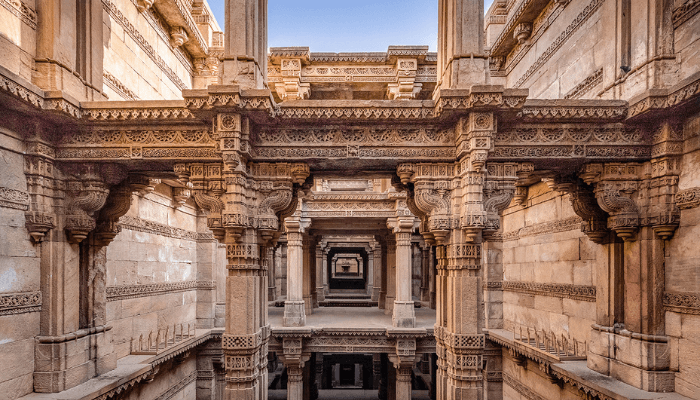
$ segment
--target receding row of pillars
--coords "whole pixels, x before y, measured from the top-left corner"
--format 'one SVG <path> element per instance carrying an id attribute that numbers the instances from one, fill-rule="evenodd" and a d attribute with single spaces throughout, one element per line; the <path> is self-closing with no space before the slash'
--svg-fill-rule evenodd
<path id="1" fill-rule="evenodd" d="M 411 328 L 415 326 L 415 313 L 413 297 L 413 250 L 412 239 L 415 217 L 392 217 L 387 224 L 394 234 L 381 238 L 377 238 L 376 245 L 371 249 L 368 261 L 368 293 L 387 314 L 392 313 L 392 323 L 393 327 Z M 307 232 L 312 221 L 297 217 L 288 217 L 285 221 L 287 239 L 286 248 L 286 295 L 283 326 L 294 327 L 305 326 L 307 315 L 311 314 L 318 305 L 319 300 L 323 301 L 327 288 L 328 277 L 323 248 Z M 435 290 L 434 255 L 430 246 L 424 246 L 421 251 L 421 268 L 420 299 L 429 303 L 434 308 Z M 275 278 L 270 276 L 269 282 L 270 286 L 276 285 Z M 267 256 L 268 260 L 274 259 L 274 249 Z M 271 288 L 270 293 L 276 292 Z"/>

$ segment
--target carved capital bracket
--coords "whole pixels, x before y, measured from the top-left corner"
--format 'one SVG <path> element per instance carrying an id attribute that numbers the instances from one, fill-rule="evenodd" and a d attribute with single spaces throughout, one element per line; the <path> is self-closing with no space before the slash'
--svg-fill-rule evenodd
<path id="1" fill-rule="evenodd" d="M 483 232 L 484 236 L 489 236 L 500 229 L 500 213 L 509 206 L 516 192 L 516 183 L 519 179 L 519 175 L 524 171 L 532 171 L 534 168 L 531 163 L 487 163 L 487 176 L 483 191 L 483 207 L 486 214 L 486 222 Z"/>
<path id="2" fill-rule="evenodd" d="M 643 164 L 629 163 L 587 164 L 579 175 L 586 183 L 595 185 L 594 193 L 600 208 L 609 214 L 607 226 L 624 240 L 634 240 L 639 226 L 650 226 L 661 240 L 667 240 L 672 236 L 679 223 L 680 213 L 675 203 L 681 159 L 677 156 L 663 156 Z"/>
<path id="3" fill-rule="evenodd" d="M 607 225 L 607 220 L 608 216 L 599 206 L 592 187 L 577 179 L 563 179 L 559 177 L 541 179 L 553 189 L 568 194 L 573 210 L 582 220 L 581 227 L 581 231 L 587 235 L 592 242 L 602 244 L 606 243 L 609 232 Z"/>
<path id="4" fill-rule="evenodd" d="M 86 238 L 89 233 L 95 229 L 97 225 L 95 213 L 105 205 L 109 192 L 109 180 L 122 181 L 117 170 L 106 165 L 102 166 L 103 172 L 100 165 L 92 164 L 83 164 L 81 165 L 65 165 L 64 169 L 66 174 L 65 185 L 65 206 L 64 227 L 68 234 L 68 238 L 71 243 L 77 244 Z M 103 176 L 109 178 L 104 180 Z"/>
<path id="5" fill-rule="evenodd" d="M 452 226 L 452 216 L 450 202 L 455 166 L 451 164 L 414 164 L 404 163 L 397 166 L 397 174 L 404 185 L 413 183 L 413 189 L 409 189 L 409 197 L 413 197 L 410 206 L 415 206 L 421 213 L 427 217 L 427 229 L 439 244 L 444 242 Z"/>

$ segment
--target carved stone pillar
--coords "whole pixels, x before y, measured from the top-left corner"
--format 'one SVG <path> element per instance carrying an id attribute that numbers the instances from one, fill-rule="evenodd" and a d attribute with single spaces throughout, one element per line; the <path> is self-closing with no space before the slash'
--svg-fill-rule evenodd
<path id="1" fill-rule="evenodd" d="M 398 338 L 396 341 L 396 354 L 389 354 L 389 359 L 393 364 L 396 370 L 395 389 L 395 400 L 410 400 L 412 397 L 412 368 L 416 361 L 416 340 L 413 338 Z"/>
<path id="2" fill-rule="evenodd" d="M 390 236 L 386 238 L 386 276 L 385 274 L 386 285 L 385 306 L 384 313 L 388 315 L 393 314 L 394 306 L 394 302 L 396 295 L 396 239 Z"/>
<path id="3" fill-rule="evenodd" d="M 310 358 L 311 354 L 302 352 L 303 342 L 302 336 L 295 336 L 283 338 L 283 349 L 282 360 L 287 369 L 288 380 L 287 387 L 287 400 L 304 400 L 304 370 L 305 364 Z"/>
<path id="4" fill-rule="evenodd" d="M 275 290 L 275 274 L 276 270 L 275 265 L 275 247 L 269 245 L 266 249 L 267 255 L 266 255 L 268 278 L 267 289 L 268 297 L 268 301 L 273 301 L 276 299 Z"/>
<path id="5" fill-rule="evenodd" d="M 292 185 L 304 180 L 308 174 L 308 166 L 292 164 L 243 163 L 244 159 L 236 150 L 225 150 L 224 154 L 225 164 L 188 164 L 176 165 L 176 172 L 181 183 L 192 185 L 195 200 L 203 209 L 208 210 L 207 223 L 218 238 L 223 238 L 225 243 L 228 273 L 226 280 L 226 322 L 222 342 L 226 375 L 225 399 L 246 399 L 255 400 L 267 398 L 267 348 L 270 334 L 267 315 L 268 263 L 263 260 L 268 254 L 267 246 L 272 246 L 280 227 L 277 213 L 289 207 L 293 200 Z M 247 147 L 240 134 L 240 120 L 235 115 L 217 116 L 217 126 L 222 134 L 238 144 L 228 149 Z"/>
<path id="6" fill-rule="evenodd" d="M 673 198 L 677 189 L 680 160 L 675 156 L 662 156 L 644 164 L 628 163 L 588 164 L 580 175 L 586 182 L 594 186 L 598 205 L 609 214 L 607 226 L 625 241 L 620 245 L 611 243 L 609 251 L 618 258 L 613 258 L 612 274 L 607 281 L 613 284 L 622 280 L 620 288 L 613 287 L 607 298 L 616 314 L 600 320 L 616 321 L 619 295 L 615 290 L 623 294 L 622 312 L 624 319 L 612 326 L 594 325 L 591 335 L 588 364 L 591 369 L 617 378 L 626 383 L 644 390 L 657 392 L 672 391 L 674 387 L 673 372 L 669 371 L 670 364 L 668 339 L 665 335 L 663 297 L 666 240 L 672 236 L 678 224 L 679 214 Z"/>
<path id="7" fill-rule="evenodd" d="M 431 270 L 430 261 L 430 245 L 425 244 L 420 247 L 421 255 L 421 277 L 420 294 L 420 298 L 421 302 L 425 302 L 429 303 L 430 299 L 430 268 Z"/>
<path id="8" fill-rule="evenodd" d="M 413 328 L 415 324 L 415 314 L 411 291 L 412 271 L 411 237 L 413 225 L 414 217 L 396 217 L 395 220 L 389 222 L 389 226 L 393 229 L 396 239 L 395 270 L 396 268 L 395 285 L 395 295 L 392 318 L 393 327 Z"/>
<path id="9" fill-rule="evenodd" d="M 313 308 L 318 308 L 317 298 L 315 292 L 316 271 L 315 262 L 315 253 L 314 249 L 316 244 L 313 236 L 305 234 L 302 240 L 303 264 L 303 277 L 302 281 L 303 291 L 303 296 L 306 314 L 309 315 L 313 313 Z"/>
<path id="10" fill-rule="evenodd" d="M 468 88 L 474 85 L 489 84 L 489 73 L 488 56 L 484 53 L 483 28 L 484 4 L 482 0 L 439 0 L 438 39 L 438 88 L 443 89 L 455 89 Z"/>
<path id="11" fill-rule="evenodd" d="M 225 31 L 222 84 L 227 85 L 236 84 L 245 89 L 261 89 L 266 86 L 267 78 L 267 0 L 228 0 L 226 4 Z"/>
<path id="12" fill-rule="evenodd" d="M 382 248 L 380 243 L 375 240 L 373 244 L 373 286 L 371 296 L 371 301 L 379 301 L 382 282 L 382 272 L 385 268 L 382 262 Z"/>
<path id="13" fill-rule="evenodd" d="M 303 235 L 305 230 L 310 224 L 310 220 L 299 217 L 289 217 L 285 219 L 285 227 L 287 234 L 287 260 L 288 264 L 287 273 L 287 300 L 285 301 L 284 320 L 284 326 L 304 326 L 306 320 L 305 308 L 303 296 L 303 264 L 304 260 L 303 247 Z"/>
<path id="14" fill-rule="evenodd" d="M 322 247 L 322 243 L 317 243 L 315 250 L 315 260 L 316 272 L 315 287 L 317 299 L 317 305 L 318 307 L 318 302 L 325 301 L 324 280 L 324 264 L 323 260 L 324 256 L 324 252 Z"/>

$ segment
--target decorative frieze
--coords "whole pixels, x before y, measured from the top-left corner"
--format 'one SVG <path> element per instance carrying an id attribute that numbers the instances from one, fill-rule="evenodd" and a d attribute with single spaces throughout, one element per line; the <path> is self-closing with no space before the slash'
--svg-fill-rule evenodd
<path id="1" fill-rule="evenodd" d="M 212 232 L 198 232 L 190 231 L 143 219 L 137 217 L 127 216 L 123 216 L 118 220 L 123 229 L 127 229 L 151 234 L 185 240 L 196 241 L 211 241 L 214 239 Z"/>
<path id="2" fill-rule="evenodd" d="M 604 69 L 600 68 L 587 77 L 564 96 L 565 99 L 578 99 L 584 95 L 592 89 L 602 83 L 603 77 L 603 70 Z"/>
<path id="3" fill-rule="evenodd" d="M 563 44 L 567 42 L 570 38 L 600 7 L 604 2 L 604 0 L 592 0 L 564 30 L 515 83 L 512 87 L 519 88 L 555 54 L 560 49 Z"/>
<path id="4" fill-rule="evenodd" d="M 298 144 L 307 145 L 311 144 L 328 145 L 337 145 L 360 144 L 367 146 L 375 145 L 396 146 L 437 144 L 446 146 L 454 144 L 454 130 L 434 127 L 417 127 L 407 128 L 385 127 L 340 127 L 334 128 L 327 127 L 317 128 L 312 127 L 279 129 L 264 128 L 258 133 L 255 145 L 259 146 L 281 144 L 288 146 Z"/>
<path id="5" fill-rule="evenodd" d="M 153 47 L 127 18 L 122 13 L 115 4 L 108 0 L 102 0 L 103 8 L 112 19 L 121 26 L 126 33 L 133 39 L 146 54 L 180 90 L 188 89 L 188 87 L 177 74 L 177 73 L 170 68 L 165 60 L 159 56 Z"/>
<path id="6" fill-rule="evenodd" d="M 0 0 L 0 4 L 4 7 L 10 12 L 17 17 L 24 23 L 36 31 L 37 25 L 37 15 L 36 11 L 31 8 L 21 0 Z"/>
<path id="7" fill-rule="evenodd" d="M 161 283 L 133 285 L 109 286 L 106 288 L 107 298 L 108 301 L 114 301 L 142 297 L 152 296 L 194 290 L 213 290 L 215 287 L 215 282 L 211 281 L 185 281 L 181 282 Z"/>
<path id="8" fill-rule="evenodd" d="M 195 370 L 177 383 L 169 388 L 167 391 L 155 398 L 155 400 L 169 400 L 179 394 L 183 390 L 190 384 L 194 382 L 198 377 L 198 372 L 199 371 Z"/>
<path id="9" fill-rule="evenodd" d="M 125 85 L 121 82 L 113 75 L 107 71 L 103 71 L 104 83 L 108 86 L 118 94 L 125 100 L 139 100 L 139 97 L 131 90 Z"/>
<path id="10" fill-rule="evenodd" d="M 529 400 L 547 400 L 541 396 L 531 389 L 522 383 L 516 378 L 509 374 L 505 372 L 502 373 L 503 382 L 510 387 L 520 394 L 520 395 Z"/>
<path id="11" fill-rule="evenodd" d="M 667 311 L 670 311 L 688 314 L 700 315 L 700 294 L 694 293 L 664 292 L 663 303 Z"/>
<path id="12" fill-rule="evenodd" d="M 576 300 L 591 302 L 595 302 L 596 296 L 596 286 L 590 286 L 566 284 L 544 283 L 515 281 L 503 281 L 502 286 L 503 290 L 513 292 L 551 297 L 566 298 Z"/>
<path id="13" fill-rule="evenodd" d="M 700 1 L 694 0 L 687 0 L 683 1 L 675 1 L 676 6 L 673 11 L 672 18 L 674 28 L 678 28 L 678 27 L 700 11 Z"/>
<path id="14" fill-rule="evenodd" d="M 36 312 L 41 311 L 42 299 L 42 295 L 40 291 L 34 292 L 10 293 L 4 294 L 0 294 L 0 315 L 9 315 Z"/>
<path id="15" fill-rule="evenodd" d="M 571 217 L 564 219 L 535 224 L 521 228 L 517 230 L 507 232 L 503 234 L 503 240 L 506 241 L 517 240 L 524 237 L 565 232 L 580 228 L 582 220 L 579 216 Z"/>
<path id="16" fill-rule="evenodd" d="M 36 107 L 41 108 L 44 102 L 43 97 L 36 93 L 27 89 L 10 78 L 0 75 L 0 90 L 7 92 L 13 96 L 27 102 Z M 1 1 L 8 1 L 6 0 L 0 0 Z"/>
<path id="17" fill-rule="evenodd" d="M 29 195 L 25 192 L 13 189 L 2 187 L 0 187 L 0 207 L 10 208 L 20 210 L 26 211 L 29 206 Z"/>
<path id="18" fill-rule="evenodd" d="M 700 186 L 691 188 L 680 190 L 676 193 L 675 198 L 676 205 L 680 210 L 694 208 L 700 206 Z"/>

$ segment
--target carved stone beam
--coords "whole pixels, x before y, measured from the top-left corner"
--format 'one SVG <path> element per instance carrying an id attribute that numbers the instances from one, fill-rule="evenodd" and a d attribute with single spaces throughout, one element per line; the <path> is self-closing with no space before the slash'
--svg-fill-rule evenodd
<path id="1" fill-rule="evenodd" d="M 281 61 L 281 66 L 282 82 L 275 85 L 275 90 L 282 101 L 289 100 L 295 100 L 308 99 L 310 92 L 310 83 L 301 83 L 301 70 L 303 65 L 307 60 L 303 58 L 283 58 Z"/>
<path id="2" fill-rule="evenodd" d="M 534 166 L 532 163 L 520 163 L 521 168 L 517 172 L 516 174 L 518 178 L 515 184 L 515 192 L 513 198 L 513 202 L 515 205 L 519 205 L 523 203 L 527 198 L 528 191 L 528 187 L 536 182 L 540 178 L 533 178 Z"/>
<path id="3" fill-rule="evenodd" d="M 158 178 L 152 178 L 144 174 L 131 174 L 127 177 L 129 186 L 135 191 L 139 193 L 139 195 L 143 196 L 154 191 L 156 186 L 163 182 Z"/>
<path id="4" fill-rule="evenodd" d="M 397 61 L 397 83 L 389 83 L 387 93 L 389 99 L 396 100 L 409 100 L 415 98 L 422 88 L 422 83 L 415 83 L 418 64 L 418 59 L 400 58 Z"/>

